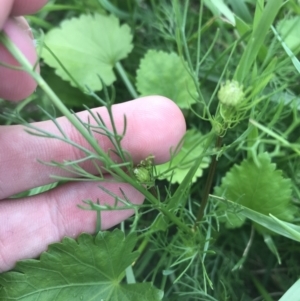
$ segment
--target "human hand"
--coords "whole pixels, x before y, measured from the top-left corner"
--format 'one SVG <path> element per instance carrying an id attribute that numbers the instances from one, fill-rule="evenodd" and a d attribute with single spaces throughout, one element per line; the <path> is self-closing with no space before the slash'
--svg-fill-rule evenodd
<path id="1" fill-rule="evenodd" d="M 18 17 L 24 14 L 28 14 L 33 13 L 43 6 L 48 0 L 32 0 L 28 1 L 20 0 L 1 0 L 0 19 L 0 30 L 3 30 L 10 38 L 13 42 L 23 53 L 31 64 L 34 65 L 37 59 L 33 38 L 29 25 L 23 17 Z M 34 91 L 36 84 L 29 74 L 4 67 L 0 65 L 0 97 L 8 100 L 17 101 L 23 99 L 28 96 Z M 4 46 L 0 44 L 0 62 L 11 65 L 20 66 L 17 62 Z"/>
<path id="2" fill-rule="evenodd" d="M 53 161 L 76 160 L 84 156 L 79 150 L 61 141 L 38 137 L 27 134 L 22 126 L 0 126 L 0 268 L 0 272 L 11 269 L 17 260 L 35 257 L 47 248 L 48 244 L 61 240 L 65 236 L 75 237 L 82 232 L 87 232 L 91 233 L 95 230 L 96 216 L 95 212 L 81 210 L 77 206 L 83 199 L 100 200 L 101 204 L 113 205 L 115 200 L 100 189 L 99 183 L 91 182 L 71 182 L 39 195 L 13 200 L 6 199 L 19 192 L 53 182 L 49 175 L 72 176 L 64 171 L 38 163 L 37 159 L 48 162 Z M 121 131 L 123 127 L 123 115 L 127 117 L 127 131 L 122 143 L 123 148 L 130 152 L 135 163 L 139 162 L 150 154 L 154 155 L 156 164 L 166 162 L 169 158 L 170 148 L 177 146 L 185 131 L 185 123 L 182 113 L 172 101 L 160 96 L 150 96 L 113 106 L 114 117 L 117 127 Z M 16 70 L 12 76 L 9 69 L 0 67 L 0 83 L 8 77 L 18 78 L 18 84 L 21 88 L 16 90 L 16 81 L 5 88 L 1 83 L 0 97 L 15 100 L 23 98 L 34 89 L 35 85 L 27 75 Z M 100 183 L 103 187 L 122 197 L 120 187 L 133 204 L 142 204 L 143 196 L 130 185 L 122 183 Z M 101 221 L 103 230 L 111 227 L 133 214 L 132 210 L 102 212 Z M 75 142 L 89 149 L 88 144 L 64 116 L 56 120 L 66 134 Z M 60 134 L 52 121 L 36 122 L 35 126 L 51 133 Z M 25 54 L 28 49 L 34 53 L 34 49 L 27 38 L 23 37 L 29 48 L 21 48 L 22 31 L 13 41 Z M 111 146 L 108 140 L 98 134 L 99 145 L 107 151 Z M 95 108 L 93 112 L 98 112 L 104 119 L 108 120 L 106 108 Z M 92 174 L 96 172 L 91 164 L 85 163 L 82 167 Z M 83 121 L 87 121 L 88 113 L 85 111 L 77 114 Z M 21 5 L 25 0 L 18 1 L 6 1 L 7 5 Z M 0 61 L 7 60 L 7 52 L 3 57 L 3 48 L 0 52 Z M 0 27 L 3 23 L 3 9 L 0 13 Z M 42 3 L 46 1 L 27 1 L 31 4 Z M 35 54 L 29 57 L 34 64 Z"/>

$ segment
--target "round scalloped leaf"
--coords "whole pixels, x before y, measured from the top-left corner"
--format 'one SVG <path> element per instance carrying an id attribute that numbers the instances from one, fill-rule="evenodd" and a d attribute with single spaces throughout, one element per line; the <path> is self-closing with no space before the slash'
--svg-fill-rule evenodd
<path id="1" fill-rule="evenodd" d="M 120 26 L 119 21 L 114 15 L 106 16 L 98 14 L 93 15 L 82 15 L 78 18 L 74 18 L 62 22 L 59 28 L 55 28 L 49 31 L 45 36 L 45 43 L 54 54 L 56 58 L 45 48 L 43 48 L 42 57 L 48 65 L 54 68 L 56 73 L 65 80 L 70 81 L 73 86 L 77 86 L 76 85 L 62 67 L 61 63 L 66 69 L 82 87 L 88 86 L 93 91 L 102 89 L 101 79 L 107 85 L 112 84 L 115 80 L 115 76 L 113 70 L 114 65 L 120 60 L 126 57 L 133 47 L 131 43 L 132 39 L 129 26 L 125 25 Z"/>
<path id="2" fill-rule="evenodd" d="M 112 232 L 99 232 L 96 237 L 87 234 L 83 234 L 78 237 L 77 241 L 71 238 L 66 238 L 60 243 L 56 243 L 49 246 L 49 250 L 41 255 L 40 260 L 25 260 L 17 263 L 15 271 L 7 272 L 0 275 L 0 301 L 17 300 L 27 301 L 40 300 L 46 301 L 85 300 L 92 300 L 157 301 L 161 300 L 163 296 L 163 292 L 153 287 L 151 283 L 122 284 L 120 283 L 124 276 L 124 272 L 127 267 L 131 265 L 138 256 L 137 252 L 132 252 L 136 243 L 136 239 L 135 235 L 130 235 L 125 238 L 123 232 L 119 230 L 115 230 Z"/>
<path id="3" fill-rule="evenodd" d="M 272 163 L 268 153 L 262 153 L 257 156 L 259 166 L 251 159 L 246 159 L 239 165 L 234 165 L 222 180 L 221 186 L 215 189 L 215 194 L 242 205 L 260 213 L 266 215 L 271 214 L 279 219 L 286 221 L 292 221 L 295 209 L 291 204 L 291 180 L 283 178 L 281 170 L 276 170 L 276 164 Z M 246 219 L 237 213 L 239 209 L 237 205 L 235 213 L 227 210 L 226 226 L 232 228 L 241 226 Z M 220 212 L 226 211 L 226 204 L 220 203 L 219 208 Z M 260 231 L 262 228 L 255 225 Z"/>
<path id="4" fill-rule="evenodd" d="M 166 179 L 172 183 L 181 183 L 192 166 L 201 153 L 203 153 L 203 147 L 202 142 L 203 138 L 202 134 L 195 130 L 188 130 L 185 135 L 183 145 L 181 149 L 175 157 L 169 162 L 156 166 L 156 170 L 158 175 L 159 175 L 159 179 Z M 203 169 L 208 167 L 210 162 L 210 157 L 204 157 L 202 162 L 196 172 L 192 180 L 194 183 L 198 177 L 201 177 L 203 173 Z"/>
<path id="5" fill-rule="evenodd" d="M 149 50 L 141 61 L 137 74 L 137 83 L 136 83 L 138 91 L 144 96 L 156 94 L 170 98 L 181 108 L 187 108 L 192 104 L 196 102 L 197 92 L 193 81 L 186 68 L 187 68 L 186 63 L 184 63 L 176 53 L 168 53 L 161 51 Z"/>

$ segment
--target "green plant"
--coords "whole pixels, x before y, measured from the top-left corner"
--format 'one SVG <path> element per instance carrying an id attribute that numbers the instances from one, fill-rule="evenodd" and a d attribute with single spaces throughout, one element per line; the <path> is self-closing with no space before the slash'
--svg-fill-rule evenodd
<path id="1" fill-rule="evenodd" d="M 89 144 L 92 150 L 77 145 L 61 130 L 50 112 L 50 106 L 45 103 L 43 111 L 60 129 L 61 136 L 35 129 L 26 120 L 26 108 L 6 115 L 10 122 L 22 122 L 32 134 L 62 140 L 81 150 L 86 156 L 81 162 L 43 162 L 73 172 L 83 181 L 105 181 L 104 171 L 113 178 L 129 184 L 145 196 L 145 204 L 138 206 L 133 204 L 124 192 L 121 197 L 99 185 L 101 189 L 116 199 L 115 206 L 101 205 L 85 199 L 81 208 L 95 211 L 99 218 L 95 236 L 81 235 L 76 242 L 69 238 L 53 246 L 38 259 L 19 262 L 15 271 L 0 274 L 0 300 L 37 300 L 38 294 L 46 300 L 66 300 L 68 295 L 85 299 L 100 298 L 107 300 L 275 300 L 298 300 L 293 293 L 299 289 L 299 199 L 300 166 L 299 162 L 299 89 L 298 85 L 300 64 L 297 58 L 299 43 L 292 24 L 298 24 L 300 14 L 296 1 L 263 0 L 253 1 L 154 1 L 89 1 L 86 7 L 74 0 L 67 6 L 52 2 L 42 10 L 32 22 L 51 30 L 39 36 L 39 50 L 45 63 L 55 69 L 45 68 L 45 79 L 34 71 L 5 35 L 1 34 L 0 40 L 39 84 L 41 97 L 47 98 L 76 128 Z M 188 127 L 187 133 L 176 149 L 170 150 L 170 162 L 155 167 L 152 154 L 135 165 L 130 154 L 121 145 L 128 126 L 125 117 L 122 134 L 118 132 L 114 121 L 113 106 L 117 99 L 129 99 L 158 93 L 174 100 L 185 115 Z M 100 232 L 100 211 L 134 209 L 135 216 L 122 225 L 122 231 Z M 82 104 L 80 96 L 75 95 L 74 91 L 88 95 L 91 106 L 101 104 L 107 108 L 108 122 L 88 108 L 90 115 L 88 122 L 76 118 L 71 110 L 79 110 Z M 82 275 L 73 277 L 67 268 L 65 278 L 56 276 L 57 269 L 55 265 L 74 264 Z M 94 133 L 107 137 L 113 147 L 107 152 L 100 148 Z M 97 168 L 97 175 L 86 172 L 79 164 L 87 160 L 92 161 Z M 63 94 L 76 96 L 64 104 L 58 95 L 62 93 L 57 87 L 63 83 L 65 87 Z M 59 9 L 63 22 L 57 27 L 60 20 L 55 18 L 51 25 L 40 22 L 50 20 L 55 9 Z M 99 265 L 97 271 L 83 268 L 92 257 Z M 49 281 L 35 281 L 36 271 Z M 289 279 L 279 267 L 280 263 L 289 272 Z M 101 274 L 99 281 L 92 284 L 91 278 Z M 74 179 L 62 177 L 56 181 L 69 181 Z M 110 261 L 110 266 L 102 262 L 103 257 Z M 73 247 L 77 250 L 74 257 L 70 254 Z M 97 13 L 87 14 L 97 6 Z M 125 277 L 127 284 L 120 284 Z M 136 281 L 149 283 L 131 284 Z"/>

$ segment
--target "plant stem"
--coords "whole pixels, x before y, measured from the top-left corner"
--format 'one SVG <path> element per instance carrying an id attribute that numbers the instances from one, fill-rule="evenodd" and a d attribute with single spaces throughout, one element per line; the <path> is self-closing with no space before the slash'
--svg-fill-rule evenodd
<path id="1" fill-rule="evenodd" d="M 195 229 L 204 216 L 204 212 L 207 204 L 212 183 L 214 177 L 217 164 L 217 154 L 215 154 L 210 165 L 208 176 L 206 181 L 202 200 L 200 206 L 197 216 L 194 226 L 194 230 Z M 216 152 L 221 147 L 222 143 L 222 137 L 218 136 L 215 144 Z"/>
<path id="2" fill-rule="evenodd" d="M 115 66 L 118 72 L 125 84 L 129 92 L 134 99 L 138 98 L 138 94 L 135 89 L 131 82 L 130 81 L 123 67 L 120 62 L 117 62 Z"/>
<path id="3" fill-rule="evenodd" d="M 73 125 L 82 135 L 86 140 L 93 148 L 106 162 L 111 162 L 112 164 L 116 164 L 111 159 L 107 153 L 99 146 L 98 141 L 94 137 L 90 135 L 88 131 L 78 119 L 72 114 L 48 85 L 45 81 L 40 74 L 34 71 L 32 66 L 21 52 L 10 40 L 4 32 L 0 32 L 0 41 L 16 59 L 22 66 L 26 72 L 30 74 L 34 78 L 38 84 L 45 92 L 53 103 L 58 109 Z M 150 192 L 134 179 L 127 174 L 122 168 L 115 168 L 114 171 L 118 176 L 131 185 L 140 192 L 159 210 L 183 231 L 187 233 L 191 233 L 191 229 L 178 218 L 171 213 L 167 209 L 160 206 L 160 202 Z"/>

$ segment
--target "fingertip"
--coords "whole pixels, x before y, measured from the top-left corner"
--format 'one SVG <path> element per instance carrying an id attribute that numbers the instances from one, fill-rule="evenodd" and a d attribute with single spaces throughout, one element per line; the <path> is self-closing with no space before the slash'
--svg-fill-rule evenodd
<path id="1" fill-rule="evenodd" d="M 1 84 L 0 89 L 0 97 L 12 101 L 18 101 L 27 97 L 32 94 L 36 87 L 36 82 L 29 74 L 24 71 L 16 70 L 8 68 L 9 67 L 0 66 L 0 80 Z M 35 48 L 31 36 L 30 28 L 26 22 L 25 24 L 23 19 L 17 18 L 15 19 L 8 19 L 3 28 L 4 31 L 15 45 L 17 46 L 31 64 L 34 65 L 37 59 Z M 6 64 L 19 67 L 20 65 L 4 46 L 0 44 L 0 61 Z"/>
<path id="2" fill-rule="evenodd" d="M 128 130 L 132 138 L 125 141 L 129 144 L 124 147 L 134 150 L 134 157 L 137 158 L 143 159 L 151 154 L 155 156 L 155 163 L 158 164 L 164 163 L 170 159 L 170 154 L 175 151 L 186 131 L 186 126 L 185 119 L 181 110 L 173 101 L 168 98 L 157 95 L 140 98 L 128 103 L 129 105 L 134 107 L 134 111 L 128 116 L 131 116 L 131 127 L 135 127 Z"/>
<path id="3" fill-rule="evenodd" d="M 16 16 L 31 14 L 36 12 L 44 6 L 47 2 L 47 0 L 33 0 L 29 1 L 19 0 L 15 0 L 12 7 L 11 11 L 11 15 Z"/>
<path id="4" fill-rule="evenodd" d="M 160 149 L 162 152 L 157 157 L 156 163 L 158 164 L 163 163 L 170 160 L 170 151 L 174 152 L 176 148 L 179 144 L 186 131 L 186 124 L 184 116 L 181 110 L 174 101 L 166 97 L 160 96 L 153 96 L 157 104 L 157 112 L 160 114 L 159 119 L 161 120 L 161 124 L 157 131 L 160 132 L 160 129 L 163 133 L 161 138 L 162 144 L 167 146 L 169 143 L 169 148 Z M 153 101 L 151 96 L 149 101 Z"/>

